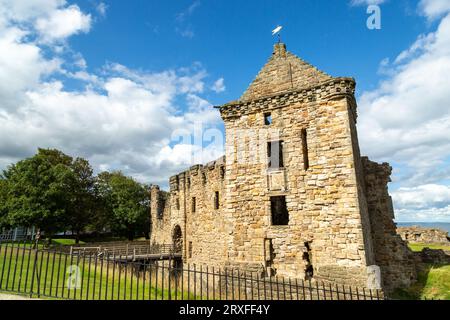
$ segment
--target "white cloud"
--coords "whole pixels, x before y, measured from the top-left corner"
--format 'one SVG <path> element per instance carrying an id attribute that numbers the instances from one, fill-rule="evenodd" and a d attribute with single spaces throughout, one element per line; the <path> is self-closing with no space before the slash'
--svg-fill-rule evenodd
<path id="1" fill-rule="evenodd" d="M 55 10 L 47 17 L 39 18 L 36 22 L 35 28 L 40 34 L 44 42 L 51 42 L 57 40 L 65 39 L 71 36 L 82 32 L 87 33 L 91 27 L 91 16 L 83 14 L 77 5 L 72 5 L 63 9 Z"/>
<path id="2" fill-rule="evenodd" d="M 403 209 L 396 209 L 396 221 L 399 222 L 446 222 L 450 221 L 450 206 L 443 208 L 433 208 L 417 210 Z"/>
<path id="3" fill-rule="evenodd" d="M 224 82 L 224 78 L 221 78 L 217 80 L 212 87 L 212 90 L 216 92 L 216 93 L 220 93 L 225 91 L 226 89 L 225 83 Z"/>
<path id="4" fill-rule="evenodd" d="M 6 118 L 0 117 L 0 153 L 4 155 L 10 152 L 12 156 L 20 149 L 20 155 L 34 153 L 37 147 L 59 148 L 68 153 L 88 157 L 97 168 L 104 167 L 122 169 L 128 173 L 141 177 L 147 182 L 165 183 L 169 175 L 181 170 L 188 164 L 210 161 L 219 156 L 217 152 L 205 152 L 195 156 L 190 154 L 200 150 L 194 148 L 191 153 L 179 153 L 180 157 L 184 155 L 185 160 L 181 162 L 169 152 L 161 152 L 165 150 L 179 151 L 181 147 L 170 147 L 172 133 L 181 128 L 194 132 L 194 127 L 206 123 L 210 125 L 216 123 L 220 120 L 218 112 L 212 108 L 208 102 L 192 94 L 185 95 L 189 106 L 188 112 L 175 115 L 179 110 L 172 100 L 178 95 L 184 95 L 177 86 L 178 76 L 167 80 L 168 88 L 149 89 L 146 83 L 123 77 L 106 77 L 101 88 L 104 94 L 89 90 L 81 92 L 69 92 L 64 90 L 62 83 L 58 82 L 44 83 L 32 91 L 28 91 L 21 107 L 14 112 L 8 113 Z M 164 74 L 147 74 L 148 78 L 165 78 Z"/>
<path id="5" fill-rule="evenodd" d="M 41 17 L 46 16 L 56 10 L 66 5 L 66 0 L 0 0 L 0 15 L 13 22 L 28 22 L 33 21 L 37 18 Z"/>
<path id="6" fill-rule="evenodd" d="M 77 5 L 73 5 L 67 6 L 66 0 L 0 0 L 0 27 L 16 27 L 28 32 L 33 31 L 43 42 L 62 41 L 71 36 L 83 32 L 89 32 L 91 25 L 91 15 L 83 13 Z"/>
<path id="7" fill-rule="evenodd" d="M 392 191 L 397 221 L 450 221 L 450 187 L 447 183 L 450 179 L 450 52 L 450 1 L 421 0 L 418 10 L 429 19 L 441 18 L 435 31 L 418 36 L 415 42 L 393 59 L 386 58 L 381 62 L 379 72 L 386 77 L 375 90 L 363 93 L 359 100 L 359 110 L 360 116 L 358 122 L 361 151 L 378 161 L 386 161 L 394 164 L 394 182 L 402 188 Z"/>
<path id="8" fill-rule="evenodd" d="M 432 184 L 409 188 L 401 188 L 394 192 L 392 192 L 394 203 L 397 207 L 407 209 L 417 209 L 438 208 L 444 208 L 450 206 L 450 186 Z"/>
<path id="9" fill-rule="evenodd" d="M 387 80 L 382 82 L 377 90 L 363 93 L 359 102 L 360 119 L 358 124 L 362 151 L 380 161 L 395 162 L 403 171 L 395 170 L 396 180 L 400 179 L 403 186 L 414 186 L 425 183 L 434 183 L 445 177 L 440 173 L 445 173 L 445 167 L 450 154 L 450 79 L 450 14 L 440 21 L 439 28 L 435 32 L 418 37 L 417 41 L 395 59 L 393 64 L 387 67 L 385 59 L 382 69 L 389 69 Z"/>
<path id="10" fill-rule="evenodd" d="M 419 4 L 419 9 L 428 19 L 432 20 L 440 17 L 450 12 L 450 1 L 448 0 L 421 0 Z"/>
<path id="11" fill-rule="evenodd" d="M 107 64 L 100 73 L 90 73 L 87 68 L 87 62 L 81 54 L 73 53 L 64 40 L 73 35 L 90 30 L 91 18 L 76 6 L 70 6 L 64 1 L 14 1 L 0 0 L 0 102 L 0 167 L 4 168 L 11 163 L 35 153 L 38 147 L 60 149 L 69 154 L 88 158 L 97 170 L 121 170 L 145 182 L 166 184 L 169 176 L 182 170 L 196 161 L 210 161 L 220 156 L 222 149 L 213 144 L 202 150 L 202 142 L 192 140 L 189 145 L 172 140 L 172 135 L 179 129 L 187 130 L 189 135 L 202 126 L 207 130 L 220 121 L 220 115 L 208 102 L 199 96 L 204 90 L 207 73 L 198 63 L 188 68 L 158 72 L 151 72 L 143 70 L 132 70 L 120 64 Z M 68 90 L 63 86 L 66 78 L 81 80 L 86 88 L 79 90 Z M 187 110 L 179 106 L 183 100 Z M 30 3 L 42 3 L 42 7 Z"/>
<path id="12" fill-rule="evenodd" d="M 61 62 L 59 59 L 44 59 L 40 48 L 31 43 L 24 43 L 23 40 L 27 33 L 17 28 L 8 28 L 0 30 L 0 98 L 3 108 L 8 110 L 15 107 L 18 99 L 20 101 L 26 90 L 35 88 L 39 83 L 41 78 L 58 70 Z"/>

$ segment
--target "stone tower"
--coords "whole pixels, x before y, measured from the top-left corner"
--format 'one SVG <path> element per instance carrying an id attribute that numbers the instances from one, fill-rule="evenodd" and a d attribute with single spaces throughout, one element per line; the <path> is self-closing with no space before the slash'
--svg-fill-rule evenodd
<path id="1" fill-rule="evenodd" d="M 388 164 L 380 165 L 360 156 L 356 126 L 357 116 L 354 79 L 331 77 L 287 51 L 283 42 L 274 46 L 273 54 L 240 100 L 218 107 L 226 126 L 226 157 L 205 166 L 198 165 L 171 179 L 169 196 L 161 197 L 161 191 L 155 187 L 152 192 L 152 242 L 172 242 L 174 227 L 181 228 L 183 235 L 183 254 L 185 262 L 234 267 L 274 275 L 367 287 L 382 285 L 387 289 L 407 285 L 415 278 L 415 270 L 409 250 L 396 232 L 391 199 L 387 190 L 391 169 Z M 374 281 L 381 272 L 381 284 Z M 161 207 L 162 197 L 166 203 Z"/>

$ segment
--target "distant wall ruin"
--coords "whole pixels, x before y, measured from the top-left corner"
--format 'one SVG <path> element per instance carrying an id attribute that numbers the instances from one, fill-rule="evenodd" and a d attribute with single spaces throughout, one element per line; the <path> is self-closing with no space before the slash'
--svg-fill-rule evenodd
<path id="1" fill-rule="evenodd" d="M 425 228 L 417 226 L 410 227 L 402 227 L 398 228 L 398 232 L 404 241 L 410 242 L 415 243 L 413 242 L 420 243 L 429 243 L 427 244 L 436 243 L 445 243 L 450 244 L 450 238 L 448 232 L 439 229 L 431 228 Z"/>

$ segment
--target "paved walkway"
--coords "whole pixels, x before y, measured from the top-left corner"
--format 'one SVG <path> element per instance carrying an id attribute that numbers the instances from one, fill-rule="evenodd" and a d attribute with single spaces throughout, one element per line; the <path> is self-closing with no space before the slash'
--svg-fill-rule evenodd
<path id="1" fill-rule="evenodd" d="M 0 293 L 0 300 L 38 300 L 36 299 L 32 299 L 22 296 L 6 294 Z"/>

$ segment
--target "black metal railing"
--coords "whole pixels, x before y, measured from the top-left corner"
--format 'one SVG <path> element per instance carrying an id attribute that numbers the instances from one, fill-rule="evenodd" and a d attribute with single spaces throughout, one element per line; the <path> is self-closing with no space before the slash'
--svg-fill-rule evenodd
<path id="1" fill-rule="evenodd" d="M 260 274 L 230 269 L 184 264 L 177 258 L 172 258 L 169 254 L 163 261 L 159 258 L 143 257 L 129 260 L 121 251 L 113 252 L 106 251 L 101 254 L 88 254 L 83 250 L 64 252 L 56 248 L 34 247 L 30 244 L 0 243 L 0 291 L 27 295 L 31 297 L 82 300 L 379 300 L 384 299 L 382 291 L 372 290 L 278 277 L 265 277 Z"/>

